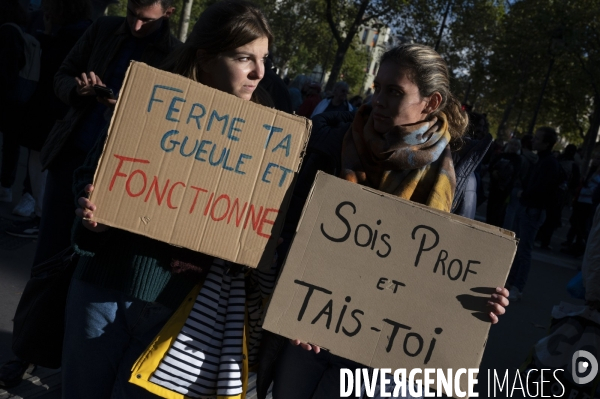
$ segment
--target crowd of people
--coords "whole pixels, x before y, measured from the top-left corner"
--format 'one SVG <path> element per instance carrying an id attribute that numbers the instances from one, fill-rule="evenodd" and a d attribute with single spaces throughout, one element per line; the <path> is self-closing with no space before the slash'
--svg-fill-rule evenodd
<path id="1" fill-rule="evenodd" d="M 274 398 L 338 398 L 340 368 L 360 366 L 303 341 L 286 339 L 261 330 L 260 318 L 292 239 L 316 172 L 320 171 L 440 210 L 474 218 L 477 206 L 487 197 L 487 223 L 515 231 L 520 241 L 506 287 L 497 287 L 485 309 L 491 323 L 497 323 L 510 299 L 519 300 L 526 283 L 536 235 L 547 248 L 564 208 L 572 206 L 571 229 L 565 251 L 583 255 L 596 204 L 600 201 L 600 156 L 582 180 L 581 162 L 573 145 L 556 157 L 552 150 L 558 139 L 555 129 L 541 126 L 532 136 L 492 142 L 485 115 L 468 112 L 450 91 L 449 72 L 441 56 L 427 45 L 403 44 L 389 49 L 382 57 L 371 95 L 349 97 L 349 84 L 339 80 L 328 93 L 319 84 L 302 75 L 282 80 L 274 71 L 268 55 L 274 41 L 268 20 L 256 6 L 244 0 L 221 0 L 203 11 L 184 44 L 172 36 L 169 20 L 174 10 L 172 0 L 128 0 L 126 17 L 101 17 L 94 20 L 89 0 L 42 0 L 41 9 L 27 15 L 16 0 L 1 0 L 4 12 L 0 14 L 0 77 L 3 89 L 0 100 L 0 129 L 3 138 L 0 201 L 12 202 L 20 145 L 28 149 L 28 169 L 24 191 L 13 212 L 31 219 L 8 228 L 7 234 L 37 238 L 34 267 L 70 247 L 80 256 L 68 292 L 62 364 L 62 398 L 143 398 L 195 396 L 241 397 L 246 390 L 248 367 L 259 366 L 258 393 L 263 398 L 272 382 Z M 179 248 L 92 221 L 98 206 L 88 199 L 110 120 L 131 60 L 140 61 L 246 100 L 313 119 L 313 132 L 300 170 L 273 265 L 269 271 L 248 270 L 223 260 Z M 254 320 L 247 335 L 232 327 L 222 307 L 199 325 L 194 358 L 146 351 L 158 335 L 179 335 L 168 323 L 190 293 L 228 292 L 237 288 Z M 0 367 L 0 386 L 9 387 L 19 384 L 30 360 L 16 358 Z M 23 71 L 36 61 L 40 69 L 34 92 L 24 101 L 14 101 L 23 93 Z M 132 366 L 142 363 L 153 369 L 149 379 L 131 377 Z M 489 192 L 481 191 L 489 177 Z"/>
<path id="2" fill-rule="evenodd" d="M 514 287 L 509 298 L 513 300 L 520 299 L 524 288 L 530 263 L 532 249 L 536 246 L 545 250 L 553 250 L 552 239 L 556 229 L 563 226 L 563 213 L 570 212 L 568 233 L 565 241 L 560 244 L 560 252 L 580 259 L 584 254 L 587 244 L 595 211 L 600 201 L 600 151 L 594 152 L 586 174 L 582 176 L 583 164 L 582 149 L 572 144 L 566 145 L 562 151 L 552 150 L 559 139 L 555 130 L 547 128 L 540 128 L 532 135 L 517 136 L 507 139 L 496 139 L 488 152 L 479 172 L 481 178 L 487 178 L 487 191 L 483 191 L 484 184 L 481 184 L 481 204 L 487 200 L 486 223 L 516 232 L 520 240 L 518 254 L 507 283 Z"/>
<path id="3" fill-rule="evenodd" d="M 346 82 L 340 81 L 335 84 L 331 92 L 322 92 L 321 84 L 312 81 L 304 75 L 297 75 L 291 83 L 288 78 L 284 79 L 284 83 L 287 81 L 289 94 L 292 101 L 292 108 L 295 113 L 306 118 L 311 118 L 324 112 L 335 112 L 352 111 L 359 108 L 363 101 L 361 96 L 357 95 L 348 100 L 349 86 Z"/>

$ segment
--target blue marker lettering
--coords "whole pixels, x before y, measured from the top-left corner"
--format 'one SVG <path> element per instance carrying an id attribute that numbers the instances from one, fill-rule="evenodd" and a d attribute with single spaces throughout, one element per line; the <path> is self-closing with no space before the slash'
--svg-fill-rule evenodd
<path id="1" fill-rule="evenodd" d="M 195 141 L 195 145 L 192 151 L 190 151 L 187 155 L 184 151 L 185 146 L 188 141 L 188 136 L 186 136 L 181 144 L 180 150 L 180 154 L 185 157 L 188 157 L 194 154 L 196 151 L 199 145 L 198 140 Z"/>
<path id="2" fill-rule="evenodd" d="M 224 157 L 227 151 L 227 150 L 225 147 L 223 150 L 218 161 L 213 161 L 213 156 L 215 152 L 216 146 L 216 144 L 214 144 L 210 154 L 209 157 L 209 162 L 212 166 L 216 166 L 220 164 Z"/>
<path id="3" fill-rule="evenodd" d="M 230 115 L 226 114 L 221 117 L 218 114 L 216 110 L 212 110 L 214 111 L 211 113 L 207 128 L 207 131 L 210 131 L 212 124 L 213 120 L 215 119 L 220 122 L 221 121 L 225 120 L 225 122 L 222 129 L 222 135 L 225 134 L 226 128 L 229 120 L 229 116 Z"/>
<path id="4" fill-rule="evenodd" d="M 241 132 L 241 128 L 236 128 L 235 126 L 236 122 L 245 123 L 245 120 L 241 118 L 233 118 L 228 132 L 228 138 L 233 141 L 239 141 L 239 137 L 233 135 L 233 132 Z"/>
<path id="5" fill-rule="evenodd" d="M 235 168 L 235 172 L 244 175 L 245 173 L 244 171 L 240 170 L 240 166 L 244 164 L 244 159 L 252 159 L 252 157 L 253 156 L 242 153 L 241 153 L 238 160 L 237 164 Z"/>
<path id="6" fill-rule="evenodd" d="M 157 99 L 156 100 L 155 96 L 157 89 L 162 89 L 174 91 L 176 92 L 183 93 L 183 90 L 167 86 L 159 85 L 154 85 L 150 100 L 148 105 L 148 109 L 147 112 L 150 112 L 152 107 L 152 103 L 155 102 L 163 102 L 163 100 Z"/>
<path id="7" fill-rule="evenodd" d="M 283 187 L 282 186 L 286 178 L 288 173 L 292 172 L 293 171 L 289 169 L 279 165 L 279 167 L 282 171 L 283 169 L 283 174 L 281 178 L 279 183 L 279 187 Z"/>
<path id="8" fill-rule="evenodd" d="M 229 166 L 227 166 L 227 162 L 230 152 L 230 151 L 228 148 L 224 157 L 223 164 L 222 168 L 229 171 L 233 171 L 233 168 Z"/>
<path id="9" fill-rule="evenodd" d="M 179 113 L 180 109 L 176 108 L 176 104 L 178 101 L 181 102 L 186 102 L 186 100 L 180 97 L 174 97 L 171 101 L 166 117 L 167 120 L 175 122 L 179 122 L 179 120 L 172 117 L 173 113 Z"/>
<path id="10" fill-rule="evenodd" d="M 271 126 L 267 124 L 264 124 L 263 127 L 269 131 L 266 142 L 265 143 L 265 149 L 267 148 L 273 134 L 273 133 L 282 132 L 283 130 L 283 128 L 275 127 L 276 126 Z"/>
<path id="11" fill-rule="evenodd" d="M 191 118 L 196 120 L 197 127 L 200 131 L 201 127 L 200 120 L 206 113 L 206 109 L 203 105 L 198 103 L 193 104 L 186 122 L 186 124 L 189 124 Z M 196 107 L 200 108 L 200 109 L 202 113 L 199 115 L 194 115 L 194 110 Z"/>
<path id="12" fill-rule="evenodd" d="M 172 147 L 168 148 L 167 149 L 165 145 L 166 141 L 170 136 L 179 134 L 179 130 L 170 130 L 164 134 L 162 139 L 161 140 L 161 147 L 165 152 L 169 152 L 173 151 L 178 144 L 180 144 L 178 141 L 170 140 L 170 143 L 172 143 Z"/>
<path id="13" fill-rule="evenodd" d="M 288 157 L 290 152 L 291 140 L 291 134 L 289 134 L 284 137 L 284 139 L 271 151 L 274 152 L 279 148 L 285 149 L 286 153 L 286 157 Z M 284 146 L 284 142 L 286 143 Z"/>
<path id="14" fill-rule="evenodd" d="M 203 140 L 200 144 L 196 153 L 195 158 L 195 159 L 205 163 L 206 159 L 202 158 L 200 154 L 207 153 L 209 152 L 206 150 L 204 150 L 204 146 L 206 145 L 210 145 L 213 143 L 212 142 L 207 140 Z"/>
<path id="15" fill-rule="evenodd" d="M 262 177 L 262 181 L 267 183 L 271 183 L 271 181 L 266 179 L 269 174 L 271 173 L 270 169 L 273 167 L 277 167 L 278 165 L 274 163 L 269 163 L 265 169 L 264 173 Z"/>

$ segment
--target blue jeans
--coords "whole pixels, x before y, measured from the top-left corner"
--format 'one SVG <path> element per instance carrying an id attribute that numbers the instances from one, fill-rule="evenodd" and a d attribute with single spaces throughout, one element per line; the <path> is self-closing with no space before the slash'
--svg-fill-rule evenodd
<path id="1" fill-rule="evenodd" d="M 360 364 L 340 357 L 323 350 L 318 354 L 303 349 L 288 342 L 283 350 L 275 374 L 273 390 L 273 399 L 331 399 L 340 398 L 340 369 L 348 368 L 353 371 L 358 368 L 365 368 Z M 382 397 L 379 388 L 379 382 L 377 382 L 375 393 L 371 398 L 378 399 Z M 394 388 L 393 377 L 387 386 L 386 392 L 393 392 Z M 415 398 L 407 392 L 406 398 Z M 355 397 L 354 391 L 351 397 Z"/>
<path id="2" fill-rule="evenodd" d="M 537 232 L 544 222 L 546 215 L 546 211 L 542 209 L 526 207 L 520 204 L 516 215 L 515 224 L 515 232 L 518 239 L 520 240 L 517 248 L 517 252 L 507 280 L 508 284 L 515 287 L 522 292 L 526 283 L 531 264 L 531 254 Z"/>
<path id="3" fill-rule="evenodd" d="M 140 301 L 117 291 L 107 290 L 73 278 L 71 283 L 66 310 L 66 328 L 64 340 L 62 371 L 62 399 L 99 399 L 158 398 L 156 396 L 139 387 L 128 382 L 133 364 L 148 346 L 175 311 L 159 304 Z"/>

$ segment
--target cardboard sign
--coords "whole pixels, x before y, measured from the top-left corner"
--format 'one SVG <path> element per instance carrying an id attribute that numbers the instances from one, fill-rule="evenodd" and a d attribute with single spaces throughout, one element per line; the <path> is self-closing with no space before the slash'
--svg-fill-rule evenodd
<path id="1" fill-rule="evenodd" d="M 396 369 L 431 368 L 477 368 L 480 363 L 490 326 L 486 304 L 495 287 L 504 285 L 517 245 L 513 233 L 458 216 L 439 211 L 319 172 L 316 179 L 267 312 L 264 328 L 277 334 L 322 346 L 335 354 L 371 367 Z"/>
<path id="2" fill-rule="evenodd" d="M 109 130 L 109 134 L 94 180 L 95 190 L 90 200 L 98 206 L 93 216 L 95 221 L 248 266 L 256 267 L 262 262 L 270 264 L 292 187 L 311 129 L 310 120 L 259 105 L 208 87 L 180 76 L 152 68 L 142 63 L 133 62 L 129 68 Z"/>

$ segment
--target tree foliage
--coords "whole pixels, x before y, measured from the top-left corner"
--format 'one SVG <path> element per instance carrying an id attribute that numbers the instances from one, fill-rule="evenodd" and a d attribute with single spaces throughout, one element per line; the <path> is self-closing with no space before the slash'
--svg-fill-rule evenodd
<path id="1" fill-rule="evenodd" d="M 349 83 L 353 92 L 358 92 L 363 81 L 369 59 L 364 46 L 358 42 L 357 33 L 361 26 L 382 24 L 393 28 L 396 36 L 434 47 L 442 30 L 438 51 L 447 62 L 450 70 L 452 91 L 458 98 L 472 104 L 476 111 L 486 113 L 495 133 L 500 130 L 526 132 L 530 130 L 536 112 L 535 126 L 548 125 L 556 127 L 564 139 L 576 143 L 586 143 L 587 148 L 593 148 L 600 125 L 600 0 L 450 0 L 450 12 L 444 27 L 440 26 L 449 0 L 257 0 L 271 24 L 275 39 L 271 50 L 277 68 L 288 75 L 307 74 L 316 79 L 330 75 L 326 88 L 331 88 L 335 81 L 343 79 Z M 190 22 L 190 30 L 203 9 L 217 0 L 193 0 Z M 172 18 L 173 33 L 178 34 L 180 11 L 184 0 L 174 0 L 177 10 Z M 126 0 L 121 0 L 119 4 L 111 6 L 109 13 L 124 16 Z"/>
<path id="2" fill-rule="evenodd" d="M 326 6 L 325 13 L 325 17 L 337 46 L 326 89 L 332 89 L 337 80 L 344 63 L 347 52 L 352 48 L 352 44 L 360 27 L 372 23 L 380 23 L 389 26 L 395 26 L 400 13 L 407 0 L 325 0 Z"/>
<path id="3" fill-rule="evenodd" d="M 294 0 L 282 0 L 278 1 L 262 1 L 261 6 L 269 21 L 275 37 L 273 52 L 276 65 L 281 71 L 286 71 L 288 75 L 294 76 L 300 74 L 310 75 L 316 73 L 313 77 L 317 80 L 325 77 L 325 72 L 330 71 L 334 67 L 335 57 L 339 50 L 339 43 L 335 38 L 326 19 L 327 5 L 326 0 L 308 0 L 301 2 Z M 364 81 L 368 58 L 364 47 L 359 44 L 356 35 L 352 35 L 346 54 L 336 78 L 328 78 L 334 83 L 338 80 L 344 80 L 349 84 L 351 93 L 358 93 Z"/>
<path id="4" fill-rule="evenodd" d="M 490 0 L 454 0 L 439 50 L 449 65 L 452 75 L 452 90 L 460 98 L 474 105 L 477 111 L 487 113 L 494 130 L 529 132 L 533 126 L 534 116 L 539 105 L 535 126 L 548 125 L 558 128 L 562 137 L 571 142 L 581 143 L 592 127 L 590 117 L 594 112 L 598 85 L 592 84 L 599 81 L 597 28 L 600 20 L 598 0 L 518 0 L 509 2 Z M 414 0 L 402 11 L 403 19 L 400 27 L 401 35 L 413 37 L 415 41 L 434 46 L 439 30 L 441 17 L 446 1 L 428 0 Z M 549 79 L 543 91 L 547 74 Z"/>
<path id="5" fill-rule="evenodd" d="M 188 0 L 173 0 L 173 6 L 175 7 L 175 11 L 170 18 L 170 29 L 174 36 L 180 37 L 180 21 L 182 13 L 181 12 L 184 8 L 184 3 Z M 202 11 L 209 5 L 216 1 L 214 0 L 192 0 L 192 5 L 189 17 L 188 33 L 190 32 Z M 126 16 L 127 6 L 127 0 L 119 0 L 119 2 L 109 6 L 107 10 L 107 15 L 118 16 Z"/>
<path id="6" fill-rule="evenodd" d="M 283 71 L 287 70 L 290 75 L 311 74 L 318 65 L 327 68 L 328 58 L 332 45 L 332 40 L 323 17 L 325 5 L 323 0 L 310 0 L 299 2 L 292 0 L 282 0 L 280 1 L 263 1 L 262 8 L 269 22 L 274 35 L 275 41 L 272 49 L 277 66 Z"/>

